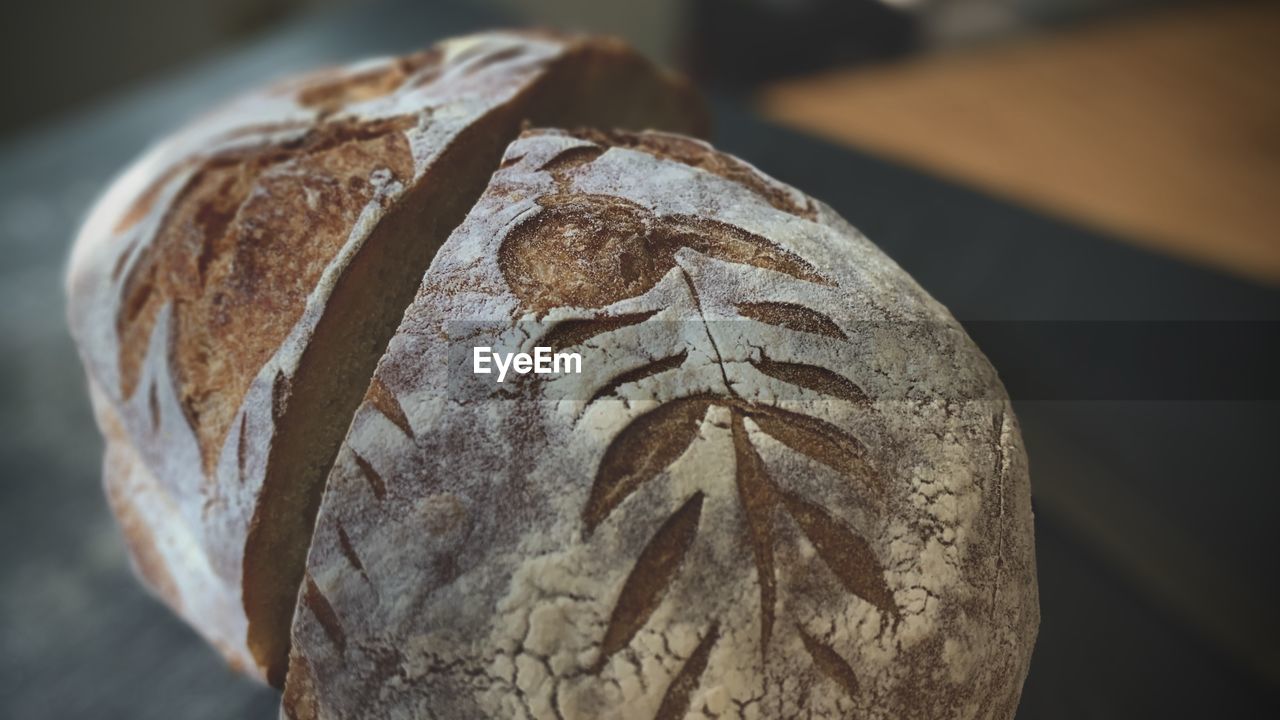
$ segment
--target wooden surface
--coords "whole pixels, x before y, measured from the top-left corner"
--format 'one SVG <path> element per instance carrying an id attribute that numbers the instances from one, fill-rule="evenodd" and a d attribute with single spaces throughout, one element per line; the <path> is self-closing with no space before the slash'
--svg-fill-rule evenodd
<path id="1" fill-rule="evenodd" d="M 1237 2 L 1192 5 L 1154 13 L 1143 13 L 991 47 L 952 52 L 892 66 L 844 71 L 776 85 L 761 94 L 760 106 L 767 117 L 842 143 L 867 149 L 1113 233 L 1144 246 L 1280 284 L 1280 2 Z"/>

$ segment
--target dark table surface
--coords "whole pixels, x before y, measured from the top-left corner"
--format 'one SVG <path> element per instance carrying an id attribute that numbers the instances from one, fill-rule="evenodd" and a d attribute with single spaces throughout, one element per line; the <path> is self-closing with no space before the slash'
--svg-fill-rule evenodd
<path id="1" fill-rule="evenodd" d="M 1280 603 L 1274 517 L 1280 501 L 1280 471 L 1276 344 L 1280 292 L 1141 252 L 1127 245 L 895 165 L 769 126 L 730 100 L 717 104 L 717 144 L 832 205 L 885 249 L 970 327 L 1011 385 L 1028 444 L 1032 467 L 1043 622 L 1019 718 L 1276 717 L 1280 705 L 1280 633 L 1273 612 Z M 323 62 L 408 50 L 452 34 L 512 23 L 459 5 L 387 2 L 295 23 L 214 60 L 0 144 L 0 464 L 0 718 L 268 718 L 276 715 L 278 695 L 236 675 L 133 580 L 99 485 L 101 442 L 92 421 L 80 368 L 64 326 L 61 275 L 71 235 L 94 195 L 147 142 L 218 99 L 271 77 Z M 1125 393 L 1126 381 L 1153 378 L 1143 393 Z M 1144 356 L 1145 340 L 1151 334 L 1161 349 Z"/>

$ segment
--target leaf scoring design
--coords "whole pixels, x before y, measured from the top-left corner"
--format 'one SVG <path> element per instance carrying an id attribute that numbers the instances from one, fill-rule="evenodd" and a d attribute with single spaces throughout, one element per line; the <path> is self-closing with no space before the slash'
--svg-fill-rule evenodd
<path id="1" fill-rule="evenodd" d="M 736 394 L 726 375 L 727 392 L 702 392 L 667 401 L 633 419 L 606 446 L 581 513 L 586 538 L 640 486 L 666 471 L 693 443 L 711 406 L 729 410 L 736 489 L 760 591 L 762 657 L 766 662 L 779 608 L 775 549 L 778 516 L 785 510 L 844 588 L 896 619 L 899 612 L 871 545 L 819 506 L 776 486 L 748 432 L 746 418 L 779 443 L 866 484 L 877 499 L 887 490 L 860 440 L 839 427 L 812 416 L 754 402 Z M 524 310 L 540 313 L 563 307 L 601 308 L 648 292 L 675 267 L 682 267 L 695 312 L 702 313 L 696 280 L 675 258 L 684 249 L 722 261 L 783 273 L 803 282 L 827 286 L 835 284 L 797 253 L 740 227 L 698 216 L 657 215 L 649 208 L 618 196 L 568 192 L 568 173 L 595 160 L 614 141 L 606 136 L 600 147 L 572 148 L 542 166 L 557 179 L 557 190 L 536 199 L 542 209 L 511 230 L 498 248 L 498 264 L 506 283 Z M 639 555 L 620 592 L 601 641 L 597 672 L 616 653 L 629 645 L 667 595 L 698 532 L 704 493 L 697 491 L 663 523 Z M 871 405 L 862 387 L 827 368 L 800 363 L 776 361 L 763 354 L 751 364 L 763 375 L 865 408 Z M 740 316 L 801 333 L 848 341 L 847 335 L 830 316 L 796 303 L 766 301 L 737 304 Z M 720 632 L 714 622 L 668 686 L 656 716 L 662 720 L 684 717 Z M 559 351 L 616 329 L 649 321 L 657 310 L 599 318 L 561 321 L 543 334 L 540 344 Z M 859 690 L 852 668 L 830 647 L 796 627 L 816 667 L 853 696 Z M 623 385 L 678 369 L 688 360 L 688 349 L 617 375 L 593 392 L 591 402 L 615 393 Z M 670 153 L 647 148 L 663 158 Z"/>
<path id="2" fill-rule="evenodd" d="M 596 666 L 600 667 L 617 651 L 627 646 L 660 603 L 696 536 L 704 495 L 697 491 L 657 531 L 639 556 L 619 595 L 601 645 L 601 655 Z"/>
<path id="3" fill-rule="evenodd" d="M 540 343 L 551 348 L 555 353 L 584 343 L 593 337 L 625 327 L 642 323 L 655 315 L 658 311 L 652 311 L 624 314 L 596 318 L 563 320 L 557 323 L 542 336 Z"/>
<path id="4" fill-rule="evenodd" d="M 807 651 L 813 660 L 816 667 L 843 688 L 849 696 L 856 697 L 859 690 L 859 684 L 852 668 L 834 649 L 808 634 L 805 630 L 797 625 L 797 630 Z"/>
<path id="5" fill-rule="evenodd" d="M 718 638 L 718 625 L 713 624 L 670 684 L 655 716 L 655 720 L 681 720 L 687 713 L 693 692 L 699 685 L 707 664 L 711 650 Z"/>
<path id="6" fill-rule="evenodd" d="M 241 483 L 245 482 L 245 476 L 246 448 L 247 438 L 246 434 L 247 428 L 247 413 L 242 413 L 238 431 L 236 455 L 238 476 Z"/>
<path id="7" fill-rule="evenodd" d="M 806 282 L 828 286 L 832 283 L 816 271 L 813 265 L 794 253 L 761 236 L 730 224 L 691 215 L 673 215 L 662 219 L 655 229 L 656 245 L 668 250 L 672 255 L 681 247 L 688 247 L 703 254 L 728 262 L 753 266 L 785 274 Z"/>
<path id="8" fill-rule="evenodd" d="M 634 202 L 613 195 L 560 193 L 538 197 L 542 210 L 511 230 L 498 249 L 498 264 L 508 286 L 524 307 L 541 313 L 556 307 L 603 307 L 623 299 L 641 296 L 676 265 L 675 255 L 682 247 L 729 262 L 764 268 L 816 284 L 831 285 L 809 262 L 787 249 L 763 237 L 724 222 L 686 215 L 660 216 Z"/>
<path id="9" fill-rule="evenodd" d="M 881 497 L 885 489 L 881 476 L 865 459 L 865 448 L 858 439 L 829 423 L 813 417 L 773 407 L 765 409 L 752 409 L 747 413 L 762 431 L 792 449 L 810 457 L 836 470 L 849 477 L 864 480 L 875 497 Z"/>
<path id="10" fill-rule="evenodd" d="M 766 657 L 775 617 L 776 593 L 773 547 L 773 511 L 779 502 L 763 462 L 750 442 L 739 411 L 732 412 L 731 424 L 736 462 L 735 472 L 739 497 L 747 522 L 748 537 L 757 569 L 761 610 L 761 656 Z"/>
<path id="11" fill-rule="evenodd" d="M 712 402 L 710 396 L 690 396 L 663 404 L 636 419 L 621 432 L 609 445 L 599 466 L 583 515 L 586 533 L 590 534 L 608 514 L 640 485 L 664 471 L 697 437 L 701 422 Z"/>
<path id="12" fill-rule="evenodd" d="M 561 192 L 568 190 L 571 172 L 575 168 L 591 162 L 604 153 L 605 149 L 595 145 L 584 145 L 566 149 L 544 163 L 539 169 L 548 172 L 554 177 Z"/>
<path id="13" fill-rule="evenodd" d="M 148 395 L 148 403 L 151 428 L 154 431 L 159 429 L 160 425 L 160 409 L 158 395 L 158 387 L 155 381 L 152 381 L 149 388 Z"/>
<path id="14" fill-rule="evenodd" d="M 380 475 L 367 460 L 353 450 L 352 455 L 359 468 L 369 484 L 371 490 L 376 498 L 381 501 L 384 497 L 386 492 L 385 482 Z"/>
<path id="15" fill-rule="evenodd" d="M 389 420 L 408 437 L 413 438 L 411 425 L 399 401 L 386 385 L 375 375 L 370 385 L 367 395 L 367 400 L 371 406 Z"/>
<path id="16" fill-rule="evenodd" d="M 326 634 L 338 649 L 340 654 L 345 652 L 346 642 L 345 632 L 338 616 L 332 605 L 315 583 L 312 577 L 308 574 L 305 579 L 305 586 L 302 601 L 312 613 Z"/>
<path id="17" fill-rule="evenodd" d="M 752 362 L 753 367 L 764 374 L 782 381 L 865 406 L 871 404 L 865 393 L 859 386 L 838 373 L 815 365 L 774 361 L 763 355 L 760 359 Z"/>
<path id="18" fill-rule="evenodd" d="M 826 510 L 794 494 L 784 492 L 782 495 L 785 507 L 824 562 L 850 592 L 866 600 L 888 615 L 897 618 L 899 613 L 892 594 L 884 579 L 884 571 L 869 544 L 846 526 L 829 515 Z"/>
<path id="19" fill-rule="evenodd" d="M 737 306 L 739 313 L 745 317 L 769 324 L 811 334 L 816 334 L 843 340 L 848 339 L 842 329 L 828 316 L 800 305 L 782 302 L 765 301 L 761 302 L 744 303 Z"/>
<path id="20" fill-rule="evenodd" d="M 350 564 L 368 581 L 368 576 L 365 569 L 343 524 L 339 521 L 336 525 L 340 551 Z"/>
<path id="21" fill-rule="evenodd" d="M 635 369 L 621 373 L 597 390 L 587 404 L 590 404 L 601 398 L 612 394 L 624 385 L 644 379 L 681 366 L 687 358 L 687 351 L 682 351 L 675 355 L 660 359 Z"/>

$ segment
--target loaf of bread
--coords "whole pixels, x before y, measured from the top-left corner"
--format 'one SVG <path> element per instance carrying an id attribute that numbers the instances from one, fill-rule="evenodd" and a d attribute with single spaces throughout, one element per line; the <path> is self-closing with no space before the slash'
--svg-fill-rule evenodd
<path id="1" fill-rule="evenodd" d="M 705 111 L 684 81 L 665 75 L 615 40 L 536 33 L 493 33 L 455 40 L 408 57 L 367 62 L 288 80 L 243 98 L 162 142 L 120 177 L 95 207 L 75 243 L 68 278 L 70 324 L 89 375 L 99 419 L 108 441 L 105 482 L 137 567 L 146 582 L 234 664 L 279 686 L 288 662 L 288 633 L 320 493 L 340 442 L 380 357 L 436 250 L 477 199 L 506 147 L 525 123 L 665 129 L 701 135 L 706 130 Z"/>
<path id="2" fill-rule="evenodd" d="M 706 114 L 692 91 L 613 40 L 534 33 L 491 33 L 447 42 L 426 52 L 307 75 L 242 98 L 157 146 L 115 183 L 92 212 L 74 246 L 68 277 L 70 319 L 106 443 L 106 490 L 141 578 L 240 669 L 285 688 L 283 714 L 295 720 L 363 718 L 654 718 L 719 717 L 1012 718 L 1039 623 L 1027 463 L 1012 407 L 995 372 L 948 312 L 828 207 L 689 136 L 706 133 Z M 537 354 L 537 347 L 579 362 L 550 372 L 477 373 L 480 352 Z"/>
<path id="3" fill-rule="evenodd" d="M 1027 463 L 1017 424 L 999 378 L 953 318 L 880 251 L 826 206 L 695 140 L 666 133 L 529 130 L 511 145 L 484 193 L 444 243 L 381 360 L 330 473 L 313 535 L 294 623 L 284 711 L 293 720 L 376 718 L 1013 718 L 1034 642 L 1038 613 Z M 474 373 L 475 348 L 530 353 L 537 347 L 579 354 L 581 373 L 488 375 Z"/>

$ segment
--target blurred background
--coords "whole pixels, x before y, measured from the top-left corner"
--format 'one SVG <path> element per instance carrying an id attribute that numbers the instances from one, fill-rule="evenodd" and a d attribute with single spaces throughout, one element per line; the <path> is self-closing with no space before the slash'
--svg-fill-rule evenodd
<path id="1" fill-rule="evenodd" d="M 104 182 L 155 137 L 238 90 L 314 65 L 414 49 L 451 35 L 494 27 L 532 24 L 621 34 L 655 59 L 691 74 L 714 102 L 717 144 L 829 203 L 872 238 L 965 322 L 1010 385 L 1030 448 L 1044 619 L 1019 718 L 1280 717 L 1280 578 L 1276 571 L 1280 487 L 1280 72 L 1280 3 L 1143 0 L 460 0 L 47 0 L 10 4 L 0 28 L 0 60 L 9 97 L 0 114 L 0 485 L 0 718 L 275 718 L 277 695 L 236 676 L 133 581 L 99 486 L 100 441 L 90 415 L 82 375 L 63 323 L 61 268 L 75 227 Z"/>
<path id="2" fill-rule="evenodd" d="M 748 99 L 768 117 L 836 141 L 877 152 L 1115 232 L 1128 240 L 1270 282 L 1280 281 L 1280 253 L 1268 212 L 1280 202 L 1280 93 L 1280 5 L 1273 2 L 1202 2 L 1159 0 L 648 0 L 639 3 L 586 0 L 477 0 L 467 5 L 503 24 L 532 23 L 621 34 L 658 61 L 682 68 L 708 89 Z M 71 111 L 253 42 L 308 18 L 355 13 L 389 3 L 358 0 L 52 0 L 12 7 L 0 32 L 0 50 L 11 98 L 0 117 L 0 134 L 34 129 Z"/>

